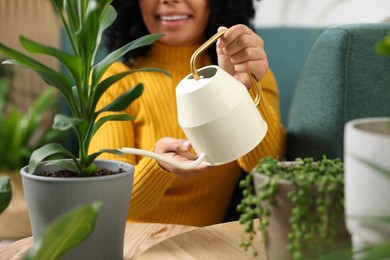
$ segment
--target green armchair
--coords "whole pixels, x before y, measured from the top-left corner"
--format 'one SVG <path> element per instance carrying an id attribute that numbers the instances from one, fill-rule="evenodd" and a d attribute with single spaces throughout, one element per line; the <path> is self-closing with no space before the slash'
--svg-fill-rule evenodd
<path id="1" fill-rule="evenodd" d="M 312 48 L 304 65 L 292 99 L 288 117 L 287 128 L 288 149 L 286 159 L 291 160 L 297 157 L 310 156 L 319 160 L 324 154 L 329 158 L 343 158 L 343 142 L 344 124 L 350 120 L 363 117 L 390 116 L 390 58 L 376 53 L 375 46 L 378 41 L 383 39 L 390 30 L 390 23 L 374 23 L 372 24 L 354 24 L 332 27 L 323 31 Z"/>
<path id="2" fill-rule="evenodd" d="M 329 158 L 343 158 L 343 143 L 344 125 L 347 121 L 361 117 L 390 116 L 390 58 L 377 54 L 374 47 L 378 41 L 383 39 L 390 30 L 390 23 L 377 23 L 375 24 L 354 24 L 338 26 L 325 29 L 321 28 L 258 28 L 257 33 L 265 40 L 265 47 L 270 66 L 274 73 L 279 86 L 282 122 L 287 127 L 287 149 L 286 160 L 293 160 L 297 157 L 303 157 L 310 156 L 317 160 L 321 159 L 324 154 Z M 234 208 L 241 200 L 242 192 L 238 187 L 231 200 L 230 208 L 226 216 L 226 221 L 236 220 L 239 215 Z"/>

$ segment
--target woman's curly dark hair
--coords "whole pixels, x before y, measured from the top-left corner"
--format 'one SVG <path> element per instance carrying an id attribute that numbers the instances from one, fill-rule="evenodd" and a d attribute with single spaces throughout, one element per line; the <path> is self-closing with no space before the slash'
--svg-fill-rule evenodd
<path id="1" fill-rule="evenodd" d="M 113 24 L 105 30 L 105 46 L 110 52 L 117 49 L 125 44 L 142 36 L 149 34 L 143 21 L 138 2 L 138 0 L 113 0 L 112 4 L 117 12 L 117 18 Z M 210 0 L 210 17 L 206 29 L 205 36 L 207 40 L 216 33 L 219 26 L 223 26 L 230 27 L 236 24 L 243 24 L 253 28 L 251 22 L 255 14 L 255 10 L 253 0 Z M 138 48 L 128 53 L 123 57 L 127 60 L 133 60 L 139 57 L 146 55 L 151 46 L 146 46 L 148 47 Z M 215 49 L 210 48 L 207 50 L 213 61 L 216 64 L 217 60 Z"/>

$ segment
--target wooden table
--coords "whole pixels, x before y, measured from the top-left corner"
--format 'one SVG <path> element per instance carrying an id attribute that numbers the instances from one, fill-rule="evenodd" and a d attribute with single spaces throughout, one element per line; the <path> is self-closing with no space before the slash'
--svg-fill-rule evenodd
<path id="1" fill-rule="evenodd" d="M 239 242 L 246 237 L 243 231 L 243 227 L 237 222 L 229 222 L 200 228 L 196 227 L 170 224 L 144 223 L 128 223 L 126 226 L 124 248 L 124 259 L 206 259 L 212 257 L 212 259 L 248 259 L 252 258 L 251 252 L 246 252 L 238 246 Z M 32 245 L 32 237 L 27 237 L 0 248 L 0 259 L 15 260 L 22 259 L 26 252 Z M 253 242 L 260 255 L 257 259 L 265 259 L 264 254 L 264 250 L 257 239 Z"/>
<path id="2" fill-rule="evenodd" d="M 252 259 L 265 260 L 266 258 L 264 248 L 260 240 L 260 236 L 255 237 L 252 244 L 254 248 L 258 253 L 258 257 L 254 257 L 252 251 L 245 252 L 243 248 L 239 247 L 239 242 L 247 240 L 247 236 L 243 231 L 243 226 L 237 222 L 229 222 L 200 228 L 185 232 L 164 240 L 151 247 L 139 255 L 136 259 L 139 260 L 154 260 L 201 259 L 225 260 L 230 259 L 234 260 L 239 259 Z"/>

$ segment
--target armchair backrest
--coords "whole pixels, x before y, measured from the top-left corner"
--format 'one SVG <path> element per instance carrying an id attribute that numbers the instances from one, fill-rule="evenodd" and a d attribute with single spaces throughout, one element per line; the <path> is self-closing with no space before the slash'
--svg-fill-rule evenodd
<path id="1" fill-rule="evenodd" d="M 269 65 L 275 76 L 279 89 L 280 108 L 282 123 L 286 126 L 288 117 L 288 113 L 296 84 L 305 61 L 314 43 L 324 28 L 320 27 L 256 27 L 256 33 L 261 36 L 265 43 L 264 47 L 267 54 Z"/>
<path id="2" fill-rule="evenodd" d="M 324 154 L 329 158 L 343 158 L 343 140 L 344 124 L 348 121 L 356 118 L 380 116 L 390 116 L 390 57 L 382 56 L 376 53 L 375 48 L 376 43 L 384 38 L 390 30 L 390 23 L 374 23 L 372 24 L 354 24 L 332 27 L 325 30 L 318 38 L 307 58 L 296 87 L 289 113 L 287 126 L 288 142 L 287 159 L 291 160 L 297 157 L 311 156 L 316 159 L 321 159 Z"/>

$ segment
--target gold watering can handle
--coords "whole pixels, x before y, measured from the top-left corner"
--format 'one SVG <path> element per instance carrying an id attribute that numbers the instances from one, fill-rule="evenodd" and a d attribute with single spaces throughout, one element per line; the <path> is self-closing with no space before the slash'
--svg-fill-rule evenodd
<path id="1" fill-rule="evenodd" d="M 220 31 L 222 32 L 219 32 L 214 35 L 196 50 L 191 57 L 190 62 L 190 66 L 192 74 L 195 80 L 199 80 L 200 78 L 198 74 L 197 70 L 195 66 L 195 61 L 198 56 L 209 47 L 219 38 L 226 32 L 224 31 Z M 255 78 L 253 74 L 249 73 L 248 74 L 248 75 L 254 86 L 255 92 L 255 98 L 254 102 L 256 106 L 259 104 L 262 91 L 261 87 Z M 254 88 L 249 88 L 252 89 Z"/>

